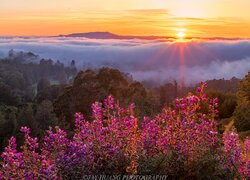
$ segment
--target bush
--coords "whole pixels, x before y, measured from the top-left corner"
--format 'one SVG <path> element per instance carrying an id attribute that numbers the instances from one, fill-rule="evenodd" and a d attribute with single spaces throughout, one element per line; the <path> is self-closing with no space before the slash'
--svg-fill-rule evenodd
<path id="1" fill-rule="evenodd" d="M 43 143 L 39 145 L 36 138 L 30 137 L 30 130 L 26 126 L 20 129 L 25 135 L 25 141 L 21 152 L 16 151 L 15 137 L 10 138 L 9 145 L 2 154 L 1 178 L 6 179 L 10 179 L 14 178 L 21 179 L 25 178 L 32 179 L 80 179 L 85 175 L 96 175 L 107 174 L 112 175 L 137 174 L 144 175 L 163 174 L 176 179 L 222 179 L 245 178 L 249 177 L 249 160 L 250 140 L 246 140 L 243 150 L 240 146 L 238 136 L 235 131 L 223 133 L 222 144 L 216 129 L 217 125 L 215 118 L 217 113 L 217 99 L 207 99 L 203 91 L 205 85 L 203 83 L 201 87 L 197 89 L 197 95 L 190 95 L 187 97 L 175 100 L 175 109 L 165 109 L 153 119 L 146 117 L 140 121 L 134 116 L 134 106 L 132 103 L 126 110 L 120 107 L 110 95 L 102 104 L 97 102 L 92 105 L 92 121 L 86 121 L 82 114 L 75 113 L 75 132 L 72 139 L 67 138 L 67 134 L 57 126 L 54 131 L 51 129 L 47 131 L 47 135 L 43 138 Z M 201 112 L 201 106 L 207 106 L 208 112 L 205 114 Z"/>

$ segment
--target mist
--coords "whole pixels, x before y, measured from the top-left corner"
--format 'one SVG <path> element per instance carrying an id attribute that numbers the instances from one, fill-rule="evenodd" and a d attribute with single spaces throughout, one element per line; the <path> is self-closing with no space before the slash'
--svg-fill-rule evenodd
<path id="1" fill-rule="evenodd" d="M 107 40 L 80 38 L 61 37 L 2 37 L 0 40 L 0 57 L 6 57 L 10 49 L 17 51 L 29 51 L 35 53 L 41 58 L 51 59 L 55 61 L 59 60 L 66 65 L 70 64 L 71 60 L 75 60 L 77 69 L 97 68 L 105 66 L 117 68 L 124 72 L 129 73 L 137 80 L 151 80 L 160 83 L 171 80 L 183 80 L 188 83 L 192 83 L 209 79 L 229 79 L 233 77 L 242 78 L 250 69 L 250 41 L 246 40 L 213 40 L 201 41 L 179 42 L 175 42 L 167 40 L 141 40 L 137 39 L 127 40 Z"/>

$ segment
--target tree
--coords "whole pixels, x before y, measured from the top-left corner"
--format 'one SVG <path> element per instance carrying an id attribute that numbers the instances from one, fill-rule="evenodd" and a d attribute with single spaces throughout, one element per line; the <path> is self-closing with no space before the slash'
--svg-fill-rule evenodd
<path id="1" fill-rule="evenodd" d="M 40 92 L 48 90 L 47 89 L 50 85 L 50 81 L 46 78 L 41 78 L 38 83 L 37 88 L 37 92 Z"/>
<path id="2" fill-rule="evenodd" d="M 50 82 L 49 80 L 45 78 L 41 78 L 38 83 L 37 87 L 37 91 L 36 98 L 37 103 L 41 103 L 44 100 L 49 99 L 50 94 L 49 90 L 50 86 Z"/>
<path id="3" fill-rule="evenodd" d="M 83 71 L 79 72 L 74 80 L 73 85 L 65 88 L 64 93 L 60 96 L 58 98 L 54 103 L 54 108 L 55 112 L 60 119 L 64 124 L 61 126 L 73 126 L 73 120 L 75 112 L 81 112 L 88 117 L 91 116 L 90 110 L 91 104 L 96 101 L 101 100 L 111 94 L 115 96 L 121 96 L 123 92 L 121 91 L 124 87 L 122 86 L 128 84 L 125 77 L 117 70 L 106 68 L 102 68 L 97 72 L 90 70 Z"/>
<path id="4" fill-rule="evenodd" d="M 51 101 L 45 100 L 38 104 L 36 111 L 35 118 L 38 123 L 38 128 L 44 130 L 48 129 L 50 125 L 51 126 L 55 126 L 57 123 L 57 119 L 54 113 L 53 112 L 53 105 Z"/>
<path id="5" fill-rule="evenodd" d="M 167 83 L 161 86 L 160 87 L 159 91 L 160 97 L 160 103 L 163 108 L 165 105 L 169 105 L 177 96 L 177 83 L 178 82 L 174 81 L 174 84 L 170 83 Z"/>
<path id="6" fill-rule="evenodd" d="M 218 98 L 218 101 L 219 119 L 222 119 L 231 118 L 233 114 L 237 104 L 236 95 L 233 93 L 225 92 L 218 90 L 214 90 L 209 89 L 211 90 L 206 91 L 207 96 L 213 98 Z"/>
<path id="7" fill-rule="evenodd" d="M 16 116 L 17 108 L 16 108 L 12 106 L 0 106 L 0 151 L 4 150 L 2 149 L 1 148 L 8 143 L 8 138 L 13 135 L 15 135 L 15 133 L 17 129 L 17 121 Z"/>
<path id="8" fill-rule="evenodd" d="M 238 131 L 245 131 L 250 130 L 250 72 L 248 72 L 248 73 L 245 77 L 240 83 L 239 89 L 237 93 L 237 105 L 236 109 L 234 113 L 234 124 Z"/>
<path id="9" fill-rule="evenodd" d="M 54 110 L 63 126 L 67 128 L 72 128 L 74 124 L 73 125 L 74 112 L 82 112 L 88 120 L 91 115 L 91 104 L 97 101 L 101 101 L 108 96 L 111 95 L 118 99 L 121 106 L 126 105 L 131 102 L 135 102 L 135 103 L 139 110 L 137 112 L 141 115 L 145 115 L 146 113 L 153 114 L 146 109 L 154 105 L 150 101 L 154 99 L 151 97 L 149 98 L 146 90 L 141 83 L 137 82 L 129 82 L 126 75 L 117 70 L 118 69 L 102 68 L 98 71 L 88 70 L 79 72 L 74 80 L 73 84 L 65 88 L 64 92 L 54 103 Z"/>
<path id="10" fill-rule="evenodd" d="M 18 103 L 18 99 L 11 90 L 11 88 L 10 88 L 5 85 L 0 84 L 0 104 L 10 105 L 14 105 Z"/>
<path id="11" fill-rule="evenodd" d="M 20 107 L 19 107 L 18 111 L 19 110 L 17 118 L 18 120 L 18 129 L 19 129 L 24 126 L 27 126 L 33 129 L 36 129 L 37 127 L 37 125 L 35 121 L 34 115 L 33 104 L 31 103 L 27 104 L 26 104 Z"/>

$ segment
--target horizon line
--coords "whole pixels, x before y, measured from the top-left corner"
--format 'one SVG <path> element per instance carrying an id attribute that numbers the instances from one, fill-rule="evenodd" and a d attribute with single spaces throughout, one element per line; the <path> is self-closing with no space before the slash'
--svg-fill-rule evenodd
<path id="1" fill-rule="evenodd" d="M 62 34 L 58 33 L 57 35 L 0 35 L 1 39 L 3 37 L 35 37 L 33 38 L 40 37 L 45 37 L 49 38 L 54 37 L 68 37 L 71 35 L 94 33 L 105 33 L 114 35 L 122 37 L 139 38 L 146 38 L 165 39 L 179 39 L 179 38 L 174 36 L 154 35 L 126 35 L 118 34 L 107 31 L 86 31 L 84 32 L 74 32 L 66 34 Z M 250 38 L 250 37 L 236 37 L 238 36 L 232 37 L 213 36 L 204 37 L 192 36 L 186 36 L 186 37 L 182 39 L 190 40 L 194 39 L 201 40 L 249 40 Z M 107 39 L 113 39 L 111 38 L 104 38 Z M 94 38 L 88 38 L 90 39 L 96 39 Z M 103 39 L 101 38 L 95 38 L 98 39 Z M 150 40 L 155 40 L 153 39 L 147 39 Z M 78 38 L 77 37 L 77 36 L 74 37 Z M 83 35 L 82 37 L 84 37 Z M 89 37 L 85 37 L 87 38 Z M 119 39 L 118 37 L 117 39 Z"/>

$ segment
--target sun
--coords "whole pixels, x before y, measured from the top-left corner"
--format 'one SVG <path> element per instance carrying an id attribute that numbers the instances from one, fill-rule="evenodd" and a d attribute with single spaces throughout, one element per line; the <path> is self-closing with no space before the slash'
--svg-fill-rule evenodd
<path id="1" fill-rule="evenodd" d="M 183 39 L 186 35 L 183 31 L 179 31 L 176 35 L 179 39 Z"/>

